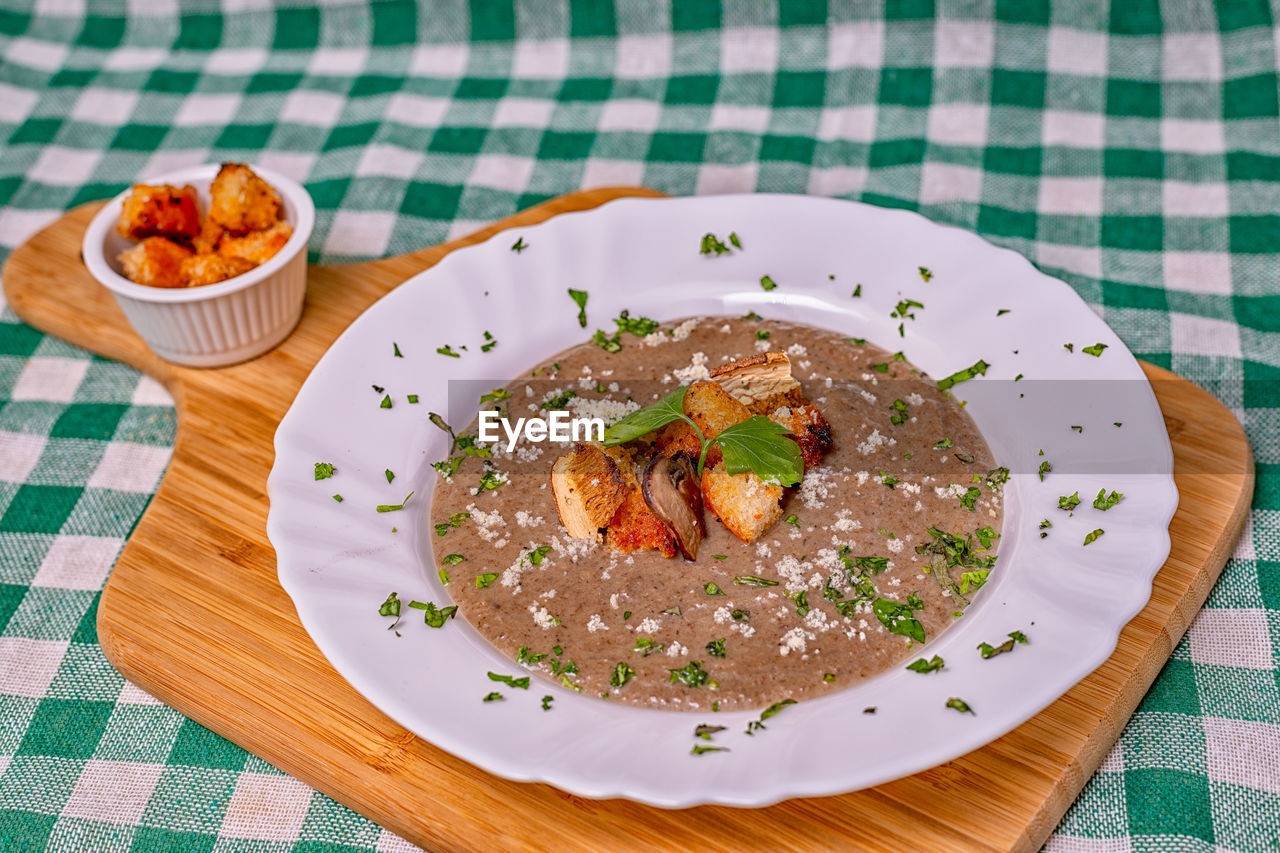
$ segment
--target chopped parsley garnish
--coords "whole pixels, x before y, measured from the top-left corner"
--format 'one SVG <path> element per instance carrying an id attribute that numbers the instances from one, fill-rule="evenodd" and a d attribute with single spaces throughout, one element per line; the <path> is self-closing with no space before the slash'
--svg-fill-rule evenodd
<path id="1" fill-rule="evenodd" d="M 486 588 L 500 576 L 496 573 L 483 573 L 477 575 L 474 580 L 475 588 L 479 589 Z"/>
<path id="2" fill-rule="evenodd" d="M 1026 644 L 1030 641 L 1023 632 L 1016 630 L 1007 635 L 1018 643 Z"/>
<path id="3" fill-rule="evenodd" d="M 453 358 L 460 358 L 460 354 L 452 349 L 450 345 L 447 344 L 437 348 L 436 353 Z"/>
<path id="4" fill-rule="evenodd" d="M 589 295 L 587 291 L 568 288 L 568 294 L 578 307 L 578 312 L 577 319 L 580 327 L 585 328 L 587 325 L 586 306 Z"/>
<path id="5" fill-rule="evenodd" d="M 565 410 L 569 401 L 575 398 L 579 395 L 573 389 L 567 389 L 558 395 L 547 400 L 540 404 L 540 409 L 551 410 Z"/>
<path id="6" fill-rule="evenodd" d="M 536 547 L 529 552 L 527 556 L 530 563 L 536 566 L 541 564 L 545 558 L 552 550 L 552 546 L 548 545 Z"/>
<path id="7" fill-rule="evenodd" d="M 797 604 L 797 615 L 803 617 L 807 615 L 809 611 L 807 603 L 807 590 L 788 591 L 787 595 Z"/>
<path id="8" fill-rule="evenodd" d="M 721 638 L 712 641 L 706 644 L 706 649 L 709 654 L 714 657 L 723 658 L 727 657 L 725 646 L 725 639 Z"/>
<path id="9" fill-rule="evenodd" d="M 524 665 L 531 665 L 536 664 L 547 657 L 547 653 L 533 653 L 525 646 L 520 646 L 517 652 L 517 663 Z"/>
<path id="10" fill-rule="evenodd" d="M 385 409 L 389 409 L 393 407 L 393 403 L 390 395 L 385 395 L 379 405 L 379 407 Z"/>
<path id="11" fill-rule="evenodd" d="M 424 610 L 424 623 L 433 628 L 441 628 L 447 620 L 454 617 L 457 611 L 456 605 L 439 608 L 432 602 L 426 602 L 410 601 L 409 608 Z"/>
<path id="12" fill-rule="evenodd" d="M 798 515 L 794 514 L 790 514 L 783 522 L 789 525 L 798 527 L 799 523 Z"/>
<path id="13" fill-rule="evenodd" d="M 682 611 L 680 605 L 675 605 L 661 611 L 662 614 L 667 615 L 673 615 L 678 616 L 682 615 Z"/>
<path id="14" fill-rule="evenodd" d="M 758 720 L 749 722 L 745 734 L 752 735 L 757 731 L 765 728 L 764 721 L 775 715 L 789 705 L 795 704 L 797 700 L 788 698 L 771 705 L 762 712 Z"/>
<path id="15" fill-rule="evenodd" d="M 1083 425 L 1072 425 L 1070 428 L 1078 433 L 1082 434 L 1083 430 Z"/>
<path id="16" fill-rule="evenodd" d="M 485 341 L 481 346 L 482 352 L 489 352 L 498 344 L 498 340 L 494 339 L 490 332 L 486 330 L 483 334 Z"/>
<path id="17" fill-rule="evenodd" d="M 641 652 L 645 658 L 651 654 L 662 652 L 665 648 L 665 644 L 661 643 L 655 643 L 652 639 L 644 637 L 637 637 L 635 646 L 631 651 Z"/>
<path id="18" fill-rule="evenodd" d="M 929 282 L 933 276 L 932 271 L 925 267 L 921 266 L 917 268 L 923 281 Z"/>
<path id="19" fill-rule="evenodd" d="M 1001 466 L 992 469 L 985 474 L 984 482 L 988 489 L 992 491 L 999 491 L 1002 486 L 1009 481 L 1010 471 L 1006 466 Z"/>
<path id="20" fill-rule="evenodd" d="M 760 284 L 763 290 L 768 291 L 772 291 L 777 287 L 777 283 L 768 275 L 765 275 L 760 278 Z"/>
<path id="21" fill-rule="evenodd" d="M 461 554 L 454 553 L 445 556 L 442 561 L 447 565 L 454 566 L 464 561 L 465 557 Z"/>
<path id="22" fill-rule="evenodd" d="M 393 341 L 393 356 L 399 358 L 404 358 L 397 343 Z"/>
<path id="23" fill-rule="evenodd" d="M 976 512 L 976 502 L 981 496 L 981 490 L 976 487 L 969 486 L 965 494 L 958 496 L 961 505 L 971 512 Z"/>
<path id="24" fill-rule="evenodd" d="M 862 294 L 862 284 L 860 283 L 855 286 L 850 298 L 861 298 Z"/>
<path id="25" fill-rule="evenodd" d="M 691 750 L 691 755 L 700 755 L 713 752 L 726 751 L 730 751 L 729 747 L 708 746 L 694 745 Z"/>
<path id="26" fill-rule="evenodd" d="M 996 314 L 997 318 L 1006 314 L 1010 313 L 1011 309 L 998 309 Z"/>
<path id="27" fill-rule="evenodd" d="M 731 611 L 731 616 L 734 621 L 750 621 L 750 611 L 743 609 L 735 609 Z"/>
<path id="28" fill-rule="evenodd" d="M 611 353 L 617 353 L 623 348 L 619 340 L 619 333 L 615 333 L 612 337 L 606 336 L 602 330 L 597 329 L 591 340 L 592 343 Z"/>
<path id="29" fill-rule="evenodd" d="M 822 677 L 824 682 L 831 683 L 836 680 L 836 675 L 833 673 L 824 673 Z"/>
<path id="30" fill-rule="evenodd" d="M 1065 343 L 1064 348 L 1069 352 L 1074 353 L 1074 343 Z"/>
<path id="31" fill-rule="evenodd" d="M 725 594 L 721 588 L 715 582 L 707 582 L 704 586 L 704 592 L 708 595 L 723 595 Z"/>
<path id="32" fill-rule="evenodd" d="M 742 315 L 741 319 L 755 321 L 762 321 L 763 317 L 754 311 L 751 311 L 746 314 Z"/>
<path id="33" fill-rule="evenodd" d="M 444 478 L 449 479 L 454 475 L 465 458 L 464 456 L 458 456 L 432 463 L 432 467 L 436 469 Z"/>
<path id="34" fill-rule="evenodd" d="M 880 472 L 880 483 L 893 490 L 900 481 L 899 479 L 883 472 Z"/>
<path id="35" fill-rule="evenodd" d="M 777 586 L 779 581 L 766 579 L 755 576 L 735 576 L 734 583 L 740 585 L 763 587 Z"/>
<path id="36" fill-rule="evenodd" d="M 503 475 L 490 468 L 487 468 L 482 475 L 477 487 L 473 494 L 478 495 L 485 491 L 495 491 L 500 487 L 507 482 L 507 478 Z"/>
<path id="37" fill-rule="evenodd" d="M 617 688 L 621 688 L 636 675 L 635 670 L 623 661 L 616 664 L 610 679 L 610 684 Z"/>
<path id="38" fill-rule="evenodd" d="M 386 469 L 384 473 L 388 483 L 389 484 L 395 479 L 395 475 L 390 469 Z"/>
<path id="39" fill-rule="evenodd" d="M 898 302 L 894 310 L 889 316 L 896 319 L 915 319 L 914 309 L 921 309 L 926 306 L 916 300 L 908 299 L 903 299 Z"/>
<path id="40" fill-rule="evenodd" d="M 524 250 L 528 248 L 529 244 L 525 243 L 522 236 L 517 239 L 517 240 L 511 247 L 511 251 L 515 252 L 519 255 Z"/>
<path id="41" fill-rule="evenodd" d="M 971 707 L 963 700 L 957 697 L 951 697 L 945 702 L 945 707 L 953 709 L 959 712 L 973 714 Z"/>
<path id="42" fill-rule="evenodd" d="M 555 698 L 551 695 L 544 695 L 541 700 L 541 704 L 542 710 L 547 711 L 551 710 L 551 705 Z"/>
<path id="43" fill-rule="evenodd" d="M 502 388 L 495 388 L 483 395 L 479 399 L 479 403 L 499 401 L 508 399 L 512 396 L 510 392 Z"/>
<path id="44" fill-rule="evenodd" d="M 1095 357 L 1100 357 L 1102 353 L 1109 346 L 1100 342 L 1090 346 L 1082 347 L 1082 352 L 1089 354 Z"/>
<path id="45" fill-rule="evenodd" d="M 985 569 L 975 569 L 962 572 L 960 586 L 960 591 L 965 594 L 980 589 L 985 583 L 989 575 L 989 570 Z"/>
<path id="46" fill-rule="evenodd" d="M 717 257 L 723 254 L 731 253 L 731 249 L 725 243 L 720 240 L 712 233 L 707 233 L 702 237 L 700 247 L 700 253 L 704 255 L 714 254 Z"/>
<path id="47" fill-rule="evenodd" d="M 757 330 L 754 337 L 758 340 L 764 341 L 769 339 L 771 335 L 770 331 L 761 329 L 763 330 Z"/>
<path id="48" fill-rule="evenodd" d="M 711 736 L 727 728 L 723 726 L 704 724 L 699 724 L 694 731 L 694 736 L 707 741 L 711 741 Z"/>
<path id="49" fill-rule="evenodd" d="M 332 477 L 336 471 L 335 467 L 332 463 L 324 462 L 316 462 L 314 468 L 314 479 L 317 481 Z"/>
<path id="50" fill-rule="evenodd" d="M 916 672 L 923 673 L 929 673 L 938 671 L 944 668 L 944 660 L 935 654 L 931 659 L 920 658 L 907 665 L 906 669 Z"/>
<path id="51" fill-rule="evenodd" d="M 1106 511 L 1113 507 L 1123 499 L 1124 495 L 1113 490 L 1108 496 L 1106 493 L 1106 488 L 1100 490 L 1093 502 L 1093 506 L 1102 511 Z"/>
<path id="52" fill-rule="evenodd" d="M 997 646 L 993 646 L 985 642 L 980 643 L 977 647 L 983 659 L 988 659 L 997 655 L 1006 653 L 1012 651 L 1016 643 L 1027 643 L 1028 641 L 1025 635 L 1020 631 L 1013 631 L 1007 635 L 1009 639 Z"/>
<path id="53" fill-rule="evenodd" d="M 900 425 L 904 423 L 908 420 L 907 407 L 905 402 L 901 399 L 895 399 L 891 405 L 890 422 L 894 425 Z"/>
<path id="54" fill-rule="evenodd" d="M 502 701 L 505 697 L 500 692 L 494 691 L 483 697 L 484 702 Z"/>
<path id="55" fill-rule="evenodd" d="M 720 560 L 724 560 L 728 558 L 728 555 L 722 555 L 716 554 L 718 555 L 712 555 L 714 559 Z"/>
<path id="56" fill-rule="evenodd" d="M 393 591 L 379 608 L 379 614 L 385 616 L 398 617 L 400 614 L 400 607 L 401 603 L 397 596 L 397 593 Z"/>
<path id="57" fill-rule="evenodd" d="M 1042 461 L 1038 469 L 1038 474 L 1040 481 L 1043 481 L 1047 473 L 1052 472 L 1051 463 L 1047 460 Z"/>
<path id="58" fill-rule="evenodd" d="M 879 373 L 887 373 L 889 370 L 889 365 L 886 361 L 886 363 L 879 363 L 871 365 L 873 370 Z"/>
<path id="59" fill-rule="evenodd" d="M 1046 531 L 1052 527 L 1052 523 L 1046 518 L 1041 521 L 1038 526 L 1040 533 L 1040 538 L 1044 538 L 1048 535 Z"/>
<path id="60" fill-rule="evenodd" d="M 975 460 L 975 455 L 967 454 L 957 450 L 953 452 L 954 458 L 965 464 L 972 464 Z"/>
<path id="61" fill-rule="evenodd" d="M 709 674 L 703 669 L 700 661 L 692 661 L 683 668 L 668 670 L 670 674 L 670 682 L 683 684 L 688 687 L 694 688 L 703 686 L 718 687 L 717 683 L 709 678 Z"/>
<path id="62" fill-rule="evenodd" d="M 850 343 L 856 346 L 865 346 L 868 340 L 864 338 L 851 337 L 846 339 Z"/>
<path id="63" fill-rule="evenodd" d="M 335 494 L 331 496 L 335 501 L 339 503 L 343 502 L 344 498 L 341 494 Z"/>
<path id="64" fill-rule="evenodd" d="M 414 493 L 412 490 L 400 504 L 378 505 L 376 507 L 376 512 L 383 513 L 403 510 L 405 506 Z"/>
<path id="65" fill-rule="evenodd" d="M 740 239 L 736 233 L 737 232 L 730 232 L 729 237 L 729 242 L 736 248 L 740 250 L 742 249 L 742 245 Z"/>
<path id="66" fill-rule="evenodd" d="M 1069 496 L 1060 496 L 1058 499 L 1058 508 L 1067 511 L 1072 511 L 1079 505 L 1080 501 L 1078 490 Z"/>
<path id="67" fill-rule="evenodd" d="M 415 394 L 407 394 L 406 397 L 408 404 L 417 404 L 419 401 L 419 395 Z"/>
<path id="68" fill-rule="evenodd" d="M 1122 422 L 1113 422 L 1113 425 L 1118 428 L 1122 426 Z"/>
<path id="69" fill-rule="evenodd" d="M 1089 544 L 1095 541 L 1103 535 L 1105 531 L 1103 529 L 1099 528 L 1087 533 L 1083 541 L 1083 545 L 1087 546 Z"/>
<path id="70" fill-rule="evenodd" d="M 502 675 L 492 672 L 488 672 L 487 676 L 492 681 L 504 683 L 514 688 L 524 689 L 528 689 L 530 682 L 530 676 L 524 676 L 519 678 L 508 675 Z"/>
<path id="71" fill-rule="evenodd" d="M 655 331 L 659 326 L 658 322 L 646 317 L 631 317 L 628 310 L 624 309 L 614 321 L 620 332 L 626 332 L 639 337 L 644 337 Z"/>
<path id="72" fill-rule="evenodd" d="M 873 611 L 880 621 L 891 633 L 908 637 L 917 642 L 924 643 L 926 638 L 923 626 L 913 615 L 913 611 L 922 609 L 922 605 L 913 607 L 913 604 L 919 604 L 918 600 L 913 602 L 910 598 L 904 603 L 881 597 L 876 599 L 872 605 Z"/>
<path id="73" fill-rule="evenodd" d="M 934 449 L 942 450 L 951 448 L 953 444 L 952 440 L 948 438 L 943 438 L 936 442 L 933 446 Z"/>
<path id="74" fill-rule="evenodd" d="M 987 526 L 978 529 L 974 533 L 984 549 L 989 549 L 993 540 L 1000 537 L 993 528 Z"/>
<path id="75" fill-rule="evenodd" d="M 972 365 L 937 381 L 937 388 L 944 391 L 961 382 L 970 380 L 979 375 L 984 375 L 991 365 L 980 359 Z"/>

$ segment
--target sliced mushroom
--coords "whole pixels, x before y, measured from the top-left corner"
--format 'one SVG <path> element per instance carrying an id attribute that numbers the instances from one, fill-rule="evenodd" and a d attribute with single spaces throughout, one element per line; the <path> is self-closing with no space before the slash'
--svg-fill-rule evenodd
<path id="1" fill-rule="evenodd" d="M 786 403 L 788 399 L 798 402 L 804 401 L 800 394 L 800 383 L 792 377 L 789 359 L 786 354 L 779 352 L 768 352 L 754 355 L 744 359 L 722 365 L 711 371 L 710 377 L 736 399 L 755 411 L 758 406 L 769 406 L 770 410 Z"/>
<path id="2" fill-rule="evenodd" d="M 556 460 L 551 471 L 552 490 L 561 522 L 571 537 L 600 540 L 600 530 L 607 526 L 634 486 L 634 480 L 625 476 L 624 469 L 610 452 L 595 444 L 579 443 L 571 453 Z M 629 460 L 624 459 L 625 466 L 631 464 Z"/>
<path id="3" fill-rule="evenodd" d="M 646 466 L 642 479 L 642 494 L 648 507 L 671 531 L 684 557 L 694 561 L 705 532 L 702 511 L 701 489 L 692 458 L 682 452 L 671 456 L 656 456 Z"/>

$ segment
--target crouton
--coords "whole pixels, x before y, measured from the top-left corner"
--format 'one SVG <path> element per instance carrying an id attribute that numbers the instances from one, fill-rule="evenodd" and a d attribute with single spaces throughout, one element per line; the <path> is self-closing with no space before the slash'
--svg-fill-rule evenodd
<path id="1" fill-rule="evenodd" d="M 191 287 L 211 284 L 223 281 L 251 270 L 257 266 L 254 262 L 238 257 L 229 257 L 213 254 L 195 254 L 183 259 L 180 265 L 180 274 L 186 286 Z"/>
<path id="2" fill-rule="evenodd" d="M 679 452 L 684 452 L 696 460 L 700 457 L 702 444 L 697 432 L 690 424 L 681 420 L 666 425 L 654 433 L 655 437 L 654 446 L 657 455 L 672 456 Z"/>
<path id="3" fill-rule="evenodd" d="M 210 217 L 206 217 L 201 224 L 199 232 L 192 240 L 191 244 L 194 251 L 198 254 L 210 254 L 216 252 L 226 230 Z"/>
<path id="4" fill-rule="evenodd" d="M 283 205 L 280 197 L 272 187 L 244 164 L 224 163 L 213 180 L 210 188 L 211 200 L 209 216 L 233 235 L 241 235 L 249 231 L 267 229 L 282 217 Z"/>
<path id="5" fill-rule="evenodd" d="M 562 525 L 571 537 L 601 539 L 600 530 L 608 525 L 631 491 L 637 491 L 633 467 L 628 456 L 618 448 L 606 450 L 596 444 L 578 443 L 571 453 L 557 459 L 552 468 L 551 481 L 553 495 Z"/>
<path id="6" fill-rule="evenodd" d="M 180 270 L 183 260 L 192 256 L 191 250 L 164 237 L 154 236 L 146 239 L 120 254 L 118 258 L 126 277 L 139 284 L 167 288 L 180 288 L 186 286 Z"/>
<path id="7" fill-rule="evenodd" d="M 783 510 L 780 502 L 785 490 L 781 486 L 765 484 L 755 473 L 748 471 L 730 476 L 722 462 L 705 469 L 702 478 L 703 499 L 705 506 L 721 520 L 729 531 L 746 543 L 752 543 L 774 525 L 782 516 Z"/>
<path id="8" fill-rule="evenodd" d="M 810 404 L 779 407 L 766 416 L 771 420 L 787 429 L 799 446 L 806 470 L 817 466 L 824 455 L 832 449 L 834 443 L 830 424 L 818 408 Z"/>
<path id="9" fill-rule="evenodd" d="M 692 384 L 688 389 L 684 398 L 683 407 L 685 414 L 696 423 L 706 439 L 712 439 L 726 428 L 752 417 L 749 409 L 730 395 L 727 391 L 715 382 L 701 381 Z"/>
<path id="10" fill-rule="evenodd" d="M 633 488 L 606 527 L 607 544 L 624 553 L 645 550 L 658 550 L 664 557 L 671 558 L 676 555 L 676 540 L 669 527 L 650 510 L 639 489 Z"/>
<path id="11" fill-rule="evenodd" d="M 222 238 L 217 250 L 220 255 L 243 258 L 258 264 L 264 263 L 278 252 L 289 240 L 293 232 L 293 227 L 282 221 L 262 230 L 252 231 L 240 237 L 227 236 Z"/>
<path id="12" fill-rule="evenodd" d="M 155 185 L 135 184 L 122 204 L 120 220 L 117 229 L 122 236 L 139 241 L 154 236 L 166 237 L 185 242 L 196 236 L 200 229 L 196 190 L 190 186 L 180 188 L 169 185 Z"/>
<path id="13" fill-rule="evenodd" d="M 753 414 L 766 415 L 781 406 L 798 405 L 805 403 L 800 383 L 792 377 L 789 359 L 784 353 L 770 352 L 753 355 L 745 359 L 722 365 L 711 371 L 710 376 L 713 381 L 720 385 L 734 398 L 748 407 Z"/>

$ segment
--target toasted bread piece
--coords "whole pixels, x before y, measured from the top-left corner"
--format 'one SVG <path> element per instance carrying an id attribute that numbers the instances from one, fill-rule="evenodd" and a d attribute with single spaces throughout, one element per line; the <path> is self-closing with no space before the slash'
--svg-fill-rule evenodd
<path id="1" fill-rule="evenodd" d="M 711 381 L 701 381 L 692 384 L 687 390 L 683 403 L 684 413 L 695 422 L 708 440 L 713 438 L 726 428 L 749 418 L 751 414 L 746 406 L 734 398 L 720 385 Z"/>
<path id="2" fill-rule="evenodd" d="M 766 414 L 782 405 L 795 405 L 805 402 L 799 382 L 792 377 L 789 359 L 785 353 L 767 352 L 722 365 L 711 371 L 711 379 L 720 385 L 733 397 L 748 407 L 755 414 Z"/>
<path id="3" fill-rule="evenodd" d="M 193 255 L 191 250 L 164 237 L 155 236 L 148 238 L 117 256 L 126 277 L 139 284 L 165 288 L 180 288 L 186 286 L 180 270 L 182 262 Z"/>
<path id="4" fill-rule="evenodd" d="M 142 240 L 155 235 L 181 241 L 191 240 L 199 231 L 200 227 L 197 205 L 197 192 L 192 186 L 153 185 L 136 184 L 123 202 L 120 219 L 117 229 L 121 235 L 134 240 Z"/>
<path id="5" fill-rule="evenodd" d="M 785 490 L 780 486 L 766 484 L 755 473 L 748 471 L 730 476 L 722 462 L 705 469 L 702 478 L 703 504 L 719 518 L 732 533 L 746 543 L 751 543 L 761 536 L 782 517 L 783 511 L 780 502 Z"/>
<path id="6" fill-rule="evenodd" d="M 818 408 L 810 404 L 779 407 L 767 415 L 769 419 L 786 428 L 799 445 L 806 471 L 820 464 L 822 457 L 832 449 L 834 443 L 830 424 Z"/>
<path id="7" fill-rule="evenodd" d="M 251 270 L 257 266 L 254 262 L 238 257 L 229 257 L 213 254 L 195 254 L 183 259 L 180 265 L 180 274 L 186 286 L 191 287 L 211 284 L 226 280 Z"/>
<path id="8" fill-rule="evenodd" d="M 673 456 L 677 453 L 683 451 L 696 460 L 700 457 L 702 443 L 694 428 L 685 421 L 677 421 L 660 428 L 655 434 L 654 448 L 657 455 L 668 456 Z"/>
<path id="9" fill-rule="evenodd" d="M 200 227 L 199 233 L 191 241 L 192 247 L 196 254 L 210 254 L 216 252 L 226 230 L 210 217 L 206 216 Z"/>
<path id="10" fill-rule="evenodd" d="M 552 490 L 561 522 L 571 537 L 601 540 L 601 530 L 609 524 L 630 493 L 638 493 L 632 463 L 621 449 L 607 450 L 595 443 L 578 443 L 572 452 L 557 459 L 552 468 L 551 477 Z"/>
<path id="11" fill-rule="evenodd" d="M 272 257 L 288 242 L 293 232 L 292 226 L 282 220 L 265 229 L 250 232 L 240 237 L 227 236 L 222 238 L 218 248 L 218 253 L 225 256 L 244 258 L 258 264 L 263 263 Z"/>
<path id="12" fill-rule="evenodd" d="M 284 206 L 276 191 L 245 164 L 224 163 L 213 180 L 210 188 L 211 200 L 209 217 L 234 235 L 241 235 L 249 231 L 266 229 L 281 218 Z"/>
<path id="13" fill-rule="evenodd" d="M 676 555 L 676 540 L 669 527 L 650 510 L 639 489 L 633 488 L 608 524 L 606 532 L 608 544 L 623 553 L 644 550 L 657 550 L 665 557 L 670 558 Z"/>

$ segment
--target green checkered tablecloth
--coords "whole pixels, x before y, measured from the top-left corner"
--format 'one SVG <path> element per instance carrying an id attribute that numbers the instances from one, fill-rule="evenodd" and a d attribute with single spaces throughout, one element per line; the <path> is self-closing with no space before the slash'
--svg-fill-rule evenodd
<path id="1" fill-rule="evenodd" d="M 319 210 L 312 259 L 345 259 L 400 253 L 438 242 L 565 191 L 605 184 L 642 184 L 673 194 L 763 191 L 833 195 L 913 210 L 976 231 L 1068 281 L 1142 358 L 1172 369 L 1216 393 L 1246 425 L 1258 459 L 1258 490 L 1249 525 L 1211 598 L 1113 750 L 1047 845 L 1052 851 L 1280 850 L 1280 175 L 1277 13 L 1264 2 L 1061 2 L 1052 9 L 1020 2 L 658 2 L 437 3 L 429 10 L 398 2 L 279 7 L 257 0 L 183 8 L 174 0 L 120 4 L 102 0 L 42 0 L 17 11 L 0 5 L 0 258 L 70 206 L 114 194 L 137 178 L 190 164 L 235 159 L 268 165 L 305 182 Z M 104 659 L 94 633 L 95 604 L 113 562 L 160 480 L 175 434 L 172 402 L 155 382 L 30 329 L 6 307 L 0 326 L 0 851 L 410 851 L 408 844 L 170 710 L 122 679 Z"/>

